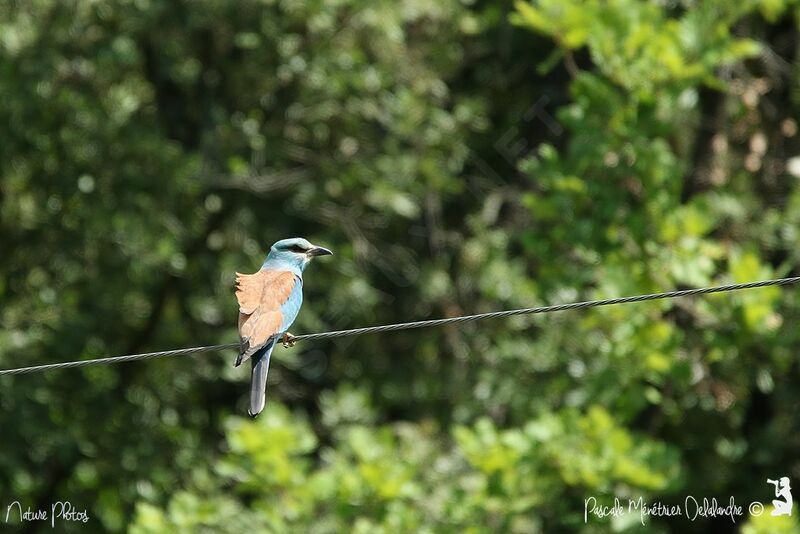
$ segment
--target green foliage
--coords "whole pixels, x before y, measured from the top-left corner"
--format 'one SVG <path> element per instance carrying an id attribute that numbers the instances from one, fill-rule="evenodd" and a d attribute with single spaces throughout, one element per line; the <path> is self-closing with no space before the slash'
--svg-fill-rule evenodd
<path id="1" fill-rule="evenodd" d="M 772 507 L 767 507 L 764 514 L 746 524 L 742 529 L 742 534 L 794 534 L 800 531 L 800 524 L 790 516 L 783 516 L 771 517 Z"/>
<path id="2" fill-rule="evenodd" d="M 797 1 L 664 2 L 572 0 L 525 3 L 446 1 L 136 1 L 66 2 L 44 0 L 0 5 L 0 367 L 233 341 L 236 335 L 232 273 L 257 270 L 271 241 L 300 234 L 336 250 L 333 261 L 311 265 L 305 283 L 306 303 L 293 330 L 298 333 L 784 276 L 800 265 L 800 189 L 791 158 L 798 158 Z M 785 475 L 800 481 L 797 404 L 800 302 L 793 288 L 765 289 L 314 343 L 274 353 L 266 409 L 256 421 L 245 420 L 248 371 L 230 367 L 233 354 L 196 356 L 0 379 L 4 453 L 0 458 L 0 502 L 17 499 L 36 509 L 66 499 L 89 511 L 88 531 L 175 532 L 458 532 L 641 531 L 641 524 L 600 518 L 584 523 L 584 499 L 640 498 L 680 504 L 686 495 L 769 503 L 772 488 L 761 481 Z M 742 532 L 798 532 L 798 522 L 766 515 L 747 519 Z M 708 531 L 715 520 L 650 519 L 645 531 Z"/>
<path id="3" fill-rule="evenodd" d="M 635 0 L 567 0 L 542 0 L 531 4 L 518 0 L 515 5 L 517 11 L 513 20 L 520 25 L 526 26 L 551 36 L 559 45 L 569 49 L 588 47 L 593 62 L 608 79 L 624 87 L 633 98 L 652 99 L 664 86 L 691 87 L 699 83 L 717 82 L 715 72 L 720 67 L 757 54 L 761 48 L 755 40 L 733 37 L 731 30 L 736 19 L 757 6 L 752 2 L 748 7 L 724 0 L 711 0 L 699 2 L 679 18 L 672 17 L 664 7 L 654 3 Z"/>
<path id="4" fill-rule="evenodd" d="M 436 428 L 430 424 L 414 425 L 403 423 L 380 427 L 353 424 L 341 429 L 332 443 L 320 448 L 318 465 L 307 460 L 315 445 L 314 433 L 302 417 L 273 402 L 269 415 L 254 422 L 235 417 L 226 423 L 229 454 L 209 470 L 195 473 L 191 490 L 174 495 L 164 511 L 142 502 L 137 509 L 134 533 L 213 529 L 234 532 L 246 525 L 257 524 L 274 532 L 299 529 L 323 532 L 347 530 L 353 524 L 358 532 L 390 532 L 434 529 L 459 530 L 498 528 L 504 531 L 527 532 L 542 525 L 529 514 L 538 507 L 551 503 L 573 486 L 604 492 L 620 483 L 648 490 L 663 490 L 674 478 L 675 455 L 661 444 L 634 436 L 615 424 L 610 414 L 601 408 L 592 408 L 585 417 L 571 410 L 533 420 L 523 429 L 498 430 L 489 419 L 479 419 L 474 428 L 456 427 L 453 447 L 435 447 Z M 551 511 L 577 523 L 579 514 L 563 506 Z"/>

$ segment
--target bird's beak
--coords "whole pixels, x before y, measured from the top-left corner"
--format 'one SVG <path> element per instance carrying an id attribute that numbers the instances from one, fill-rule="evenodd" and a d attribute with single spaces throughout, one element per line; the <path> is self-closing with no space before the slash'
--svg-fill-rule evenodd
<path id="1" fill-rule="evenodd" d="M 307 251 L 307 255 L 312 257 L 319 256 L 328 255 L 332 255 L 333 253 L 332 251 L 323 247 L 315 246 Z"/>

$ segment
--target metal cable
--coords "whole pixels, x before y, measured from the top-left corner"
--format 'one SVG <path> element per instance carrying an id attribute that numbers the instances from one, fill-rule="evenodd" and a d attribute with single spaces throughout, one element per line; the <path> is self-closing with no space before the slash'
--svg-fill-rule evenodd
<path id="1" fill-rule="evenodd" d="M 288 341 L 292 344 L 298 341 L 333 338 L 383 332 L 438 326 L 449 324 L 470 322 L 479 320 L 520 315 L 548 313 L 568 310 L 664 299 L 733 291 L 763 287 L 800 283 L 800 276 L 794 277 L 735 284 L 616 298 L 571 303 L 565 304 L 508 310 L 448 318 L 392 324 L 293 336 L 288 336 Z M 57 363 L 13 369 L 0 370 L 0 376 L 21 374 L 74 367 L 125 362 L 171 356 L 176 356 L 230 349 L 239 347 L 239 342 L 220 345 L 208 346 L 121 356 Z"/>
<path id="2" fill-rule="evenodd" d="M 306 340 L 321 339 L 346 336 L 353 336 L 372 333 L 437 326 L 454 323 L 459 323 L 518 315 L 548 313 L 569 310 L 636 302 L 715 293 L 778 285 L 787 285 L 800 282 L 800 277 L 793 277 L 711 287 L 676 291 L 573 303 L 493 312 L 448 318 L 377 326 L 346 330 L 301 335 L 289 337 L 291 342 Z"/>
<path id="3" fill-rule="evenodd" d="M 150 359 L 171 356 L 177 356 L 235 348 L 240 347 L 239 343 L 230 343 L 228 344 L 188 348 L 164 351 L 120 356 L 65 362 L 12 369 L 0 370 L 0 375 L 12 375 L 29 373 L 67 368 L 88 366 L 102 364 L 120 363 L 125 362 Z"/>

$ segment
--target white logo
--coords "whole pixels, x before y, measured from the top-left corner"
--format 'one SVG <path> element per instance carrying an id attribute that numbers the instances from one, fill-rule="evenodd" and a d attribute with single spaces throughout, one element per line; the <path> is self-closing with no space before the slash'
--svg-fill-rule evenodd
<path id="1" fill-rule="evenodd" d="M 627 505 L 616 496 L 611 503 L 603 503 L 593 496 L 584 500 L 584 523 L 588 522 L 591 516 L 597 519 L 612 517 L 619 517 L 638 512 L 641 524 L 645 525 L 647 519 L 651 517 L 665 517 L 682 516 L 694 522 L 697 518 L 707 518 L 728 517 L 733 523 L 746 514 L 744 504 L 738 504 L 732 495 L 727 502 L 716 498 L 696 498 L 688 494 L 682 504 L 664 504 L 658 501 L 645 501 L 643 497 L 627 499 Z M 767 479 L 767 483 L 774 485 L 776 498 L 772 501 L 773 508 L 771 516 L 792 516 L 793 503 L 789 477 L 783 476 L 777 480 Z M 758 501 L 751 501 L 747 509 L 751 516 L 758 517 L 766 511 L 764 505 Z"/>
<path id="2" fill-rule="evenodd" d="M 793 500 L 791 492 L 790 479 L 784 476 L 777 480 L 767 479 L 767 483 L 775 486 L 775 498 L 772 502 L 774 509 L 771 513 L 772 516 L 781 516 L 785 515 L 790 516 L 792 515 Z"/>

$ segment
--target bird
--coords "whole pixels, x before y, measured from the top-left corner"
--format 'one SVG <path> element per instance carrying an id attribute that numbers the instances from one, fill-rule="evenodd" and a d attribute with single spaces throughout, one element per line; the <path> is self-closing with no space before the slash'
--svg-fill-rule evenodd
<path id="1" fill-rule="evenodd" d="M 260 270 L 253 274 L 236 273 L 236 286 L 235 293 L 239 308 L 238 325 L 240 348 L 235 367 L 250 359 L 252 363 L 249 415 L 254 418 L 264 409 L 267 379 L 270 357 L 274 347 L 279 340 L 289 341 L 288 329 L 297 317 L 302 303 L 303 271 L 314 257 L 333 254 L 331 250 L 311 243 L 303 238 L 281 239 L 273 244 Z"/>

